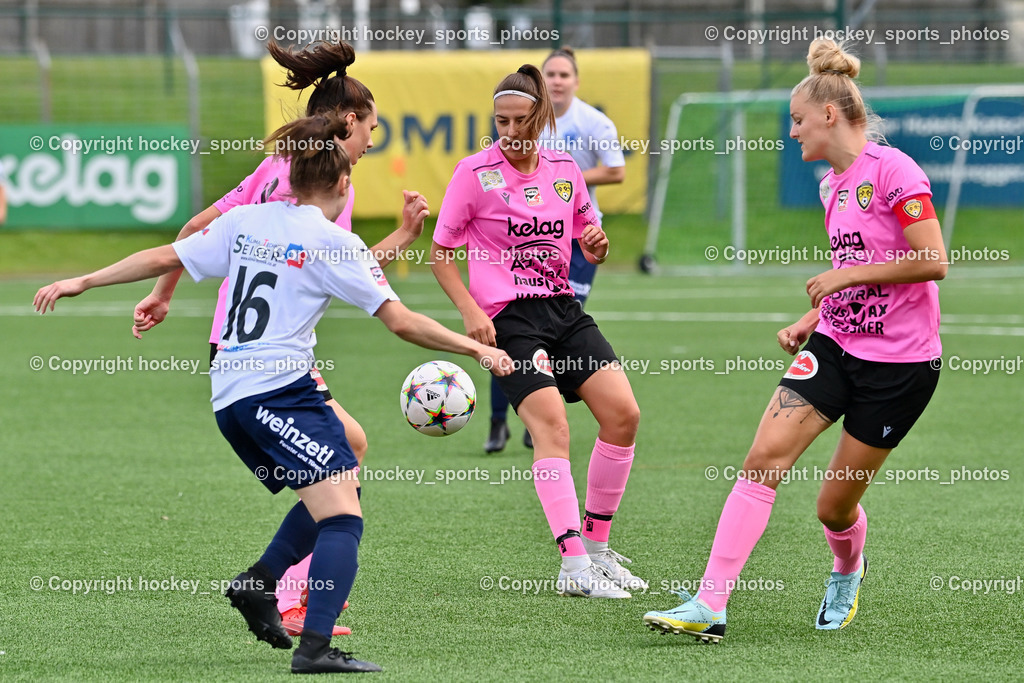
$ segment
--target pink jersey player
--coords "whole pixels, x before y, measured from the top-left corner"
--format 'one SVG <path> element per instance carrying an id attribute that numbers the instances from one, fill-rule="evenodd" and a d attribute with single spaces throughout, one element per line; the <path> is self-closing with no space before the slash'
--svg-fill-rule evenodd
<path id="1" fill-rule="evenodd" d="M 446 191 L 434 235 L 436 244 L 452 249 L 466 247 L 470 281 L 469 293 L 491 319 L 513 300 L 574 295 L 568 277 L 572 240 L 580 238 L 586 226 L 599 223 L 579 168 L 568 154 L 547 149 L 540 150 L 538 167 L 532 173 L 524 174 L 509 163 L 497 144 L 459 161 Z"/>
<path id="2" fill-rule="evenodd" d="M 820 182 L 820 196 L 825 209 L 825 220 L 835 269 L 916 257 L 904 234 L 904 228 L 914 222 L 935 217 L 934 211 L 926 212 L 925 207 L 930 207 L 930 183 L 918 165 L 904 152 L 869 141 L 854 163 L 839 175 L 831 168 Z M 881 284 L 860 284 L 829 295 L 822 300 L 817 331 L 830 337 L 849 353 L 866 360 L 888 362 L 910 362 L 927 361 L 940 356 L 938 287 L 933 280 L 920 282 Z"/>
<path id="3" fill-rule="evenodd" d="M 459 162 L 444 198 L 434 234 L 432 271 L 462 315 L 469 337 L 507 351 L 516 364 L 513 373 L 501 379 L 500 387 L 534 438 L 534 484 L 562 561 L 555 589 L 564 594 L 600 598 L 628 598 L 630 589 L 645 589 L 647 584 L 624 566 L 628 560 L 609 548 L 610 525 L 624 493 L 634 455 L 639 410 L 628 381 L 610 344 L 574 297 L 568 277 L 572 242 L 575 238 L 588 261 L 600 264 L 608 255 L 608 244 L 578 167 L 569 155 L 543 148 L 538 140 L 544 127 L 554 128 L 554 112 L 541 72 L 529 64 L 502 80 L 493 94 L 495 128 L 500 137 L 496 144 Z M 601 426 L 588 468 L 585 527 L 581 526 L 580 509 L 569 465 L 569 432 L 564 401 L 584 401 Z M 464 248 L 471 280 L 467 290 L 455 261 Z"/>
<path id="4" fill-rule="evenodd" d="M 779 485 L 787 481 L 791 467 L 819 435 L 842 418 L 841 432 L 817 499 L 817 515 L 834 560 L 813 628 L 834 631 L 848 626 L 858 611 L 860 589 L 869 567 L 864 552 L 868 519 L 860 501 L 891 451 L 900 443 L 926 408 L 937 385 L 940 364 L 939 311 L 936 280 L 944 278 L 948 268 L 940 226 L 932 207 L 929 179 L 905 153 L 875 143 L 881 138 L 855 81 L 861 62 L 830 39 L 812 41 L 807 58 L 810 73 L 791 91 L 791 138 L 800 145 L 803 161 L 824 160 L 832 167 L 819 184 L 833 268 L 809 279 L 805 285 L 812 309 L 795 323 L 777 332 L 777 343 L 795 357 L 768 404 L 734 486 L 726 498 L 699 591 L 671 610 L 647 612 L 642 619 L 651 630 L 692 636 L 704 642 L 720 642 L 726 633 L 726 605 L 747 559 L 767 527 Z"/>

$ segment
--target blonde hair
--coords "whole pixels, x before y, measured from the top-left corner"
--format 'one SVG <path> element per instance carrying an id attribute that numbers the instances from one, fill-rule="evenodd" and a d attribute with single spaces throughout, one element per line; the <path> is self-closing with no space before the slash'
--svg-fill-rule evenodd
<path id="1" fill-rule="evenodd" d="M 882 118 L 870 111 L 864 100 L 858 85 L 854 80 L 860 73 L 861 63 L 857 57 L 845 51 L 844 45 L 829 39 L 816 39 L 810 45 L 807 57 L 809 73 L 792 91 L 791 96 L 802 93 L 809 102 L 819 104 L 834 104 L 842 116 L 855 127 L 864 128 L 865 137 L 876 142 L 885 143 Z"/>

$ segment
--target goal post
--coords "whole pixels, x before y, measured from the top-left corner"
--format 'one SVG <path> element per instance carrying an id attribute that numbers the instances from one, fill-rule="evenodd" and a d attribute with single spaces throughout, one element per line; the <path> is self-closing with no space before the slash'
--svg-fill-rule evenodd
<path id="1" fill-rule="evenodd" d="M 671 104 L 664 138 L 657 143 L 658 161 L 641 270 L 683 274 L 725 265 L 741 268 L 750 264 L 750 258 L 722 258 L 726 247 L 732 255 L 753 249 L 765 251 L 772 247 L 803 246 L 820 243 L 820 232 L 806 229 L 809 224 L 821 226 L 821 206 L 817 198 L 817 182 L 828 169 L 827 162 L 802 163 L 797 144 L 788 137 L 789 88 L 715 93 L 683 93 Z M 918 162 L 931 179 L 935 205 L 943 207 L 944 241 L 951 246 L 957 210 L 962 206 L 1022 206 L 1024 198 L 1024 110 L 1024 86 L 964 86 L 867 87 L 862 91 L 869 106 L 883 117 L 887 139 Z"/>

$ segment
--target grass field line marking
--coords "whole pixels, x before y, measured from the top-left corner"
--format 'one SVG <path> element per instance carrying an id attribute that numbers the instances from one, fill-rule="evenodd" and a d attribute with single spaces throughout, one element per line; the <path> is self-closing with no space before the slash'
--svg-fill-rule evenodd
<path id="1" fill-rule="evenodd" d="M 711 322 L 734 323 L 765 322 L 793 322 L 796 314 L 783 312 L 700 312 L 666 311 L 613 311 L 595 310 L 594 314 L 599 322 Z M 943 314 L 942 332 L 963 334 L 970 331 L 949 326 L 972 325 L 972 329 L 985 330 L 978 334 L 1006 334 L 1015 336 L 1021 334 L 1019 326 L 1024 325 L 1024 315 L 1008 314 Z M 65 305 L 49 315 L 77 317 L 129 317 L 136 302 L 111 302 Z M 172 310 L 171 317 L 200 318 L 207 317 L 212 319 L 211 307 L 205 303 L 191 302 L 178 302 Z M 366 319 L 366 313 L 353 308 L 340 306 L 328 310 L 324 317 L 332 319 Z M 23 317 L 37 314 L 29 304 L 0 305 L 0 317 Z M 419 312 L 436 319 L 459 320 L 462 316 L 453 309 L 424 309 Z"/>

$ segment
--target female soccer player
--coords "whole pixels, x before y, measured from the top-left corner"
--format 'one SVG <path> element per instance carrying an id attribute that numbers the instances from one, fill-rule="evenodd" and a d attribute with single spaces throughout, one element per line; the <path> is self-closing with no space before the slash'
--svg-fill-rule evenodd
<path id="1" fill-rule="evenodd" d="M 287 69 L 286 86 L 299 91 L 315 84 L 307 104 L 306 116 L 340 110 L 348 123 L 351 134 L 342 143 L 353 165 L 372 145 L 371 133 L 377 126 L 377 113 L 373 95 L 365 85 L 346 73 L 355 59 L 354 49 L 347 43 L 318 43 L 302 51 L 285 50 L 271 40 L 268 50 L 277 63 Z M 182 239 L 206 227 L 212 220 L 236 206 L 290 199 L 288 158 L 270 155 L 237 187 L 186 224 L 177 238 Z M 279 605 L 286 629 L 293 635 L 300 634 L 305 614 L 305 584 L 309 562 L 308 557 L 289 570 L 279 586 Z M 135 307 L 135 336 L 164 320 L 181 270 L 160 277 L 152 293 Z M 418 237 L 423 225 L 414 221 L 413 207 L 419 196 L 416 192 L 406 192 L 402 226 L 371 249 L 384 267 Z M 347 438 L 360 464 L 369 445 L 363 428 L 332 396 L 318 369 L 314 366 L 311 372 L 326 400 L 344 425 Z M 230 284 L 226 279 L 221 286 L 210 337 L 212 363 L 227 314 L 227 301 Z M 350 187 L 347 205 L 335 222 L 343 230 L 350 232 L 354 190 Z M 350 633 L 348 627 L 335 627 L 335 636 Z"/>
<path id="2" fill-rule="evenodd" d="M 875 474 L 922 413 L 936 388 L 939 372 L 930 362 L 941 355 L 937 281 L 947 274 L 946 255 L 927 177 L 905 153 L 873 142 L 875 121 L 869 116 L 855 79 L 861 62 L 831 40 L 813 41 L 807 59 L 811 73 L 791 91 L 791 137 L 800 143 L 804 161 L 826 160 L 832 168 L 819 183 L 834 268 L 809 279 L 806 287 L 812 309 L 797 322 L 777 332 L 777 343 L 792 355 L 807 341 L 782 379 L 761 420 L 739 478 L 725 502 L 700 591 L 673 610 L 648 612 L 643 621 L 654 630 L 693 635 L 703 642 L 720 642 L 726 627 L 726 603 L 745 562 L 766 527 L 780 481 L 815 438 L 845 414 L 845 421 L 817 501 L 817 514 L 835 559 L 815 624 L 821 630 L 843 629 L 854 618 L 867 563 L 863 553 L 868 520 L 859 502 Z"/>
<path id="3" fill-rule="evenodd" d="M 580 168 L 598 220 L 602 217 L 594 190 L 597 185 L 622 183 L 625 177 L 624 156 L 618 144 L 618 135 L 614 123 L 600 111 L 575 96 L 579 86 L 578 70 L 573 49 L 566 46 L 551 52 L 543 64 L 543 73 L 555 116 L 555 127 L 542 132 L 542 139 L 556 149 L 568 152 Z M 491 381 L 491 426 L 484 452 L 491 453 L 503 450 L 509 437 L 507 421 L 508 402 L 496 380 Z M 585 306 L 598 267 L 586 259 L 578 243 L 573 242 L 569 273 L 569 281 L 576 299 Z M 530 432 L 526 430 L 523 437 L 524 443 L 529 449 L 533 446 Z"/>
<path id="4" fill-rule="evenodd" d="M 206 229 L 174 244 L 143 251 L 92 274 L 41 287 L 33 302 L 41 313 L 62 297 L 75 296 L 90 288 L 145 279 L 185 267 L 196 281 L 209 277 L 229 277 L 232 284 L 231 301 L 211 379 L 217 424 L 237 454 L 273 494 L 290 486 L 301 499 L 289 513 L 261 559 L 235 579 L 226 593 L 258 638 L 278 648 L 291 648 L 292 640 L 282 627 L 273 588 L 289 566 L 311 552 L 308 614 L 292 664 L 293 673 L 380 671 L 379 667 L 329 647 L 332 629 L 355 578 L 357 548 L 364 528 L 356 488 L 359 467 L 342 428 L 308 372 L 313 360 L 313 328 L 335 296 L 379 318 L 395 335 L 424 347 L 469 355 L 498 374 L 509 371 L 510 359 L 502 352 L 452 332 L 431 319 L 408 310 L 395 296 L 375 259 L 358 237 L 333 225 L 346 203 L 350 168 L 346 152 L 332 141 L 347 136 L 347 121 L 327 114 L 293 121 L 272 134 L 270 140 L 313 143 L 311 151 L 282 151 L 290 162 L 289 179 L 296 203 L 279 201 L 237 208 L 214 220 Z M 424 198 L 416 201 L 415 221 L 422 222 L 429 212 Z M 315 252 L 322 258 L 306 260 L 303 256 Z"/>
<path id="5" fill-rule="evenodd" d="M 535 439 L 533 472 L 536 490 L 563 559 L 558 588 L 564 594 L 614 598 L 631 596 L 624 588 L 643 588 L 647 585 L 621 565 L 625 558 L 607 547 L 612 516 L 619 507 L 632 463 L 639 413 L 628 379 L 592 318 L 575 302 L 568 278 L 571 241 L 576 238 L 589 260 L 600 264 L 608 254 L 608 242 L 593 207 L 580 171 L 569 155 L 540 147 L 540 132 L 555 121 L 541 72 L 533 65 L 525 65 L 502 80 L 492 95 L 498 143 L 459 162 L 446 192 L 433 238 L 433 272 L 463 317 L 467 333 L 472 339 L 507 350 L 519 367 L 501 383 L 503 390 Z M 569 432 L 562 394 L 570 401 L 584 400 L 601 427 L 588 467 L 585 528 L 581 536 L 580 509 L 569 466 Z M 457 249 L 466 246 L 470 283 L 468 291 L 454 260 Z"/>

